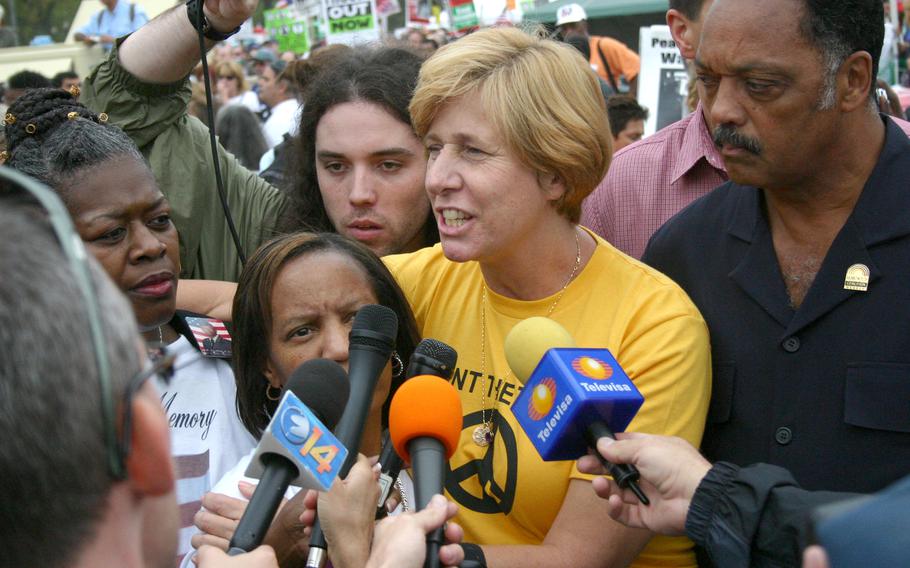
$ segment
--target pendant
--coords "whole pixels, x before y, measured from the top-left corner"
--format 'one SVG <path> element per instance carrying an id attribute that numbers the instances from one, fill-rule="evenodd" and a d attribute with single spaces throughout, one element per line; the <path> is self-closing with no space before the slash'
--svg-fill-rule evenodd
<path id="1" fill-rule="evenodd" d="M 475 428 L 472 434 L 472 438 L 475 444 L 480 447 L 487 447 L 491 442 L 493 437 L 491 430 L 488 425 L 484 423 Z"/>

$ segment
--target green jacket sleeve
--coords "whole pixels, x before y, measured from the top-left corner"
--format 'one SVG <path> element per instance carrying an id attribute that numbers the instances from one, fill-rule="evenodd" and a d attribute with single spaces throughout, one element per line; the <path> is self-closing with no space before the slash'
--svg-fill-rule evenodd
<path id="1" fill-rule="evenodd" d="M 236 281 L 242 268 L 219 199 L 214 175 L 208 130 L 201 122 L 187 114 L 190 89 L 188 78 L 173 84 L 159 85 L 144 83 L 125 70 L 119 63 L 116 45 L 108 58 L 92 71 L 82 88 L 82 102 L 95 111 L 107 113 L 110 122 L 122 128 L 134 141 L 148 160 L 160 188 L 171 204 L 173 219 L 180 235 L 181 249 L 182 277 Z M 245 254 L 250 255 L 262 243 L 274 235 L 278 221 L 288 206 L 287 196 L 245 168 L 219 145 L 218 156 L 228 202 Z"/>

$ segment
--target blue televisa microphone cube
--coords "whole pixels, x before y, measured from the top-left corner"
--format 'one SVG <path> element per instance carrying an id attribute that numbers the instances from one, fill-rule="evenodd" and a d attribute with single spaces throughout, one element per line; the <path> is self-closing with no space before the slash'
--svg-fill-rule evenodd
<path id="1" fill-rule="evenodd" d="M 321 491 L 327 491 L 337 476 L 348 454 L 348 450 L 300 399 L 291 390 L 287 390 L 274 414 L 274 418 L 263 433 L 255 454 L 245 472 L 245 476 L 260 479 L 265 468 L 259 456 L 266 453 L 283 455 L 298 467 L 298 475 L 291 483 L 304 489 L 315 489 Z"/>
<path id="2" fill-rule="evenodd" d="M 603 421 L 614 432 L 623 432 L 643 403 L 644 398 L 609 351 L 604 349 L 568 348 L 552 348 L 545 353 L 512 406 L 512 412 L 544 461 L 575 460 L 587 453 L 588 447 L 585 438 L 586 425 L 595 421 Z"/>

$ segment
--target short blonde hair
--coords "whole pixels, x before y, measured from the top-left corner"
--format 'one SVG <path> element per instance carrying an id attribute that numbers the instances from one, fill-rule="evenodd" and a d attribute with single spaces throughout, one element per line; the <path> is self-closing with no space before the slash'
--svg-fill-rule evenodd
<path id="1" fill-rule="evenodd" d="M 241 94 L 246 92 L 249 88 L 242 66 L 237 62 L 228 60 L 219 63 L 216 69 L 216 76 L 232 76 L 236 78 L 238 82 L 238 93 Z"/>
<path id="2" fill-rule="evenodd" d="M 479 31 L 441 48 L 422 65 L 417 87 L 409 108 L 416 133 L 421 139 L 427 134 L 441 107 L 450 100 L 475 91 L 480 94 L 482 104 L 490 121 L 522 163 L 538 172 L 559 177 L 566 186 L 566 194 L 556 203 L 557 211 L 574 222 L 578 222 L 582 202 L 605 176 L 612 154 L 612 140 L 603 96 L 596 77 L 587 62 L 570 46 L 513 28 L 500 27 Z"/>

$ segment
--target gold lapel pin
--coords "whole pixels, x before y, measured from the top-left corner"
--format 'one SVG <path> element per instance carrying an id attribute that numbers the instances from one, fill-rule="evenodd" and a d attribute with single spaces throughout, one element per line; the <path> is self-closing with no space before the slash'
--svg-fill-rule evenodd
<path id="1" fill-rule="evenodd" d="M 868 289 L 870 278 L 870 270 L 865 264 L 854 264 L 847 269 L 844 284 L 844 289 L 856 291 L 866 292 Z"/>

